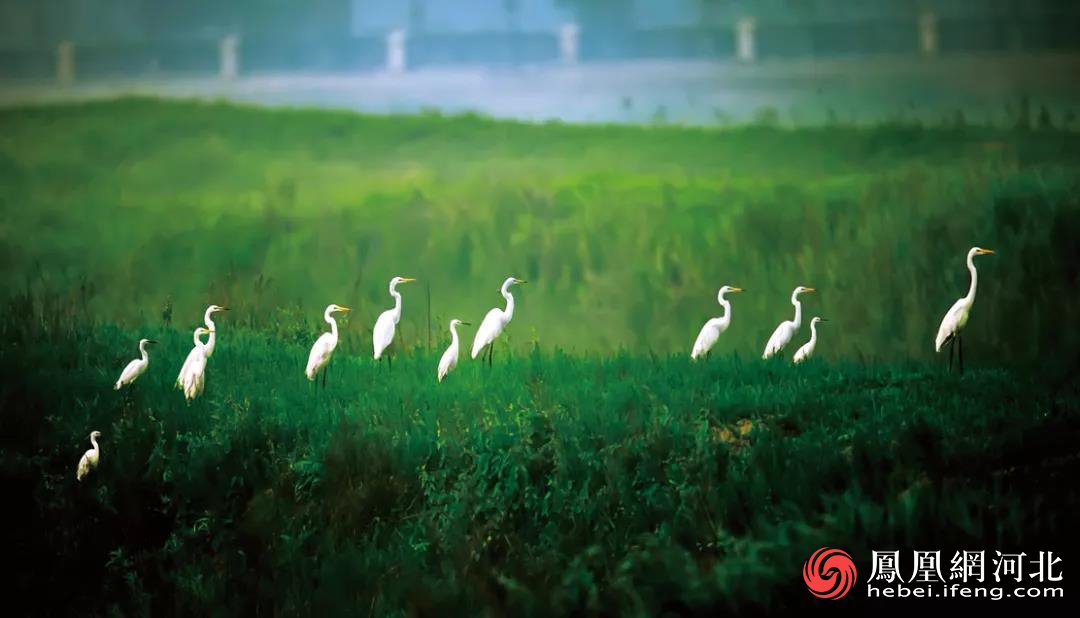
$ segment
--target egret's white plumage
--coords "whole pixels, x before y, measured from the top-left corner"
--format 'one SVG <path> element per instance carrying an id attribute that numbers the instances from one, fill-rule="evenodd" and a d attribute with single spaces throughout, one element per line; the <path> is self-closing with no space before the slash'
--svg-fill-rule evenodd
<path id="1" fill-rule="evenodd" d="M 101 435 L 101 431 L 92 431 L 89 437 L 93 448 L 89 449 L 83 454 L 78 463 L 76 477 L 79 482 L 84 479 L 91 470 L 97 467 L 99 460 L 100 450 L 97 440 Z"/>
<path id="2" fill-rule="evenodd" d="M 201 326 L 194 330 L 193 336 L 194 346 L 185 363 L 187 370 L 182 376 L 181 387 L 186 400 L 190 403 L 203 391 L 205 380 L 205 370 L 206 366 L 205 345 L 200 339 L 201 335 L 210 334 L 209 329 Z"/>
<path id="3" fill-rule="evenodd" d="M 141 375 L 146 371 L 149 363 L 148 353 L 146 349 L 146 344 L 157 344 L 156 340 L 140 339 L 139 346 L 141 358 L 132 360 L 126 365 L 114 386 L 114 390 L 118 390 L 124 386 L 132 383 Z"/>
<path id="4" fill-rule="evenodd" d="M 725 294 L 743 292 L 742 288 L 724 285 L 719 291 L 717 297 L 718 303 L 726 310 L 722 316 L 708 320 L 702 328 L 692 348 L 691 358 L 696 359 L 708 353 L 723 332 L 730 326 L 731 318 L 731 306 L 729 301 L 725 299 Z"/>
<path id="5" fill-rule="evenodd" d="M 945 315 L 939 327 L 935 340 L 935 351 L 939 352 L 946 343 L 959 334 L 959 332 L 966 324 L 975 299 L 977 283 L 977 272 L 973 260 L 976 255 L 994 254 L 994 251 L 973 246 L 968 252 L 966 261 L 970 276 L 970 285 L 968 294 L 955 302 Z"/>
<path id="6" fill-rule="evenodd" d="M 338 329 L 336 321 L 332 314 L 338 312 L 348 313 L 352 309 L 330 303 L 324 311 L 324 320 L 330 325 L 331 331 L 321 334 L 311 349 L 305 370 L 305 374 L 309 380 L 314 381 L 318 372 L 324 368 L 330 360 L 332 354 L 338 342 Z"/>
<path id="7" fill-rule="evenodd" d="M 791 302 L 795 308 L 795 317 L 791 320 L 782 322 L 775 330 L 767 342 L 762 358 L 767 359 L 779 354 L 791 341 L 797 333 L 801 326 L 802 314 L 801 303 L 798 298 L 799 294 L 814 292 L 814 288 L 799 286 L 794 289 L 791 296 Z"/>
<path id="8" fill-rule="evenodd" d="M 216 326 L 212 318 L 213 313 L 230 310 L 226 307 L 220 306 L 213 304 L 208 306 L 204 314 L 204 323 L 210 334 L 207 342 L 205 345 L 205 358 L 211 357 L 216 346 Z M 182 390 L 183 389 L 184 375 L 188 368 L 193 355 L 189 354 L 178 375 L 176 382 L 176 386 Z"/>
<path id="9" fill-rule="evenodd" d="M 448 348 L 444 352 L 439 361 L 437 375 L 438 381 L 441 382 L 448 373 L 455 368 L 458 362 L 459 354 L 459 338 L 457 330 L 457 325 L 468 325 L 470 324 L 458 319 L 451 319 L 450 324 L 451 342 Z"/>
<path id="10" fill-rule="evenodd" d="M 393 340 L 396 327 L 401 317 L 402 301 L 400 293 L 395 288 L 400 283 L 406 283 L 416 281 L 412 278 L 394 277 L 389 284 L 389 293 L 395 300 L 395 306 L 379 315 L 373 330 L 373 356 L 376 360 L 380 359 L 383 353 Z"/>
<path id="11" fill-rule="evenodd" d="M 811 335 L 809 341 L 801 346 L 796 352 L 793 358 L 794 364 L 799 364 L 808 359 L 813 353 L 816 347 L 817 338 L 816 327 L 819 322 L 824 322 L 829 320 L 815 316 L 811 321 L 810 325 Z"/>
<path id="12" fill-rule="evenodd" d="M 526 283 L 525 281 L 510 276 L 504 282 L 499 290 L 506 301 L 506 309 L 493 308 L 485 316 L 474 338 L 471 354 L 472 359 L 476 359 L 485 346 L 492 345 L 494 341 L 512 319 L 515 307 L 514 298 L 509 291 L 509 285 Z"/>

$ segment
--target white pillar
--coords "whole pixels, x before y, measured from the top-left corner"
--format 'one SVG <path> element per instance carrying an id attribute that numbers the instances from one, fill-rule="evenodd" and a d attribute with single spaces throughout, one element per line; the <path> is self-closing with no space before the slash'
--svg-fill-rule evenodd
<path id="1" fill-rule="evenodd" d="M 396 28 L 388 33 L 386 40 L 386 68 L 389 73 L 403 73 L 406 69 L 406 33 L 404 29 L 400 28 Z"/>
<path id="2" fill-rule="evenodd" d="M 749 17 L 739 19 L 736 23 L 735 32 L 735 38 L 736 56 L 739 61 L 748 62 L 752 62 L 756 59 L 755 38 L 755 31 L 756 23 L 754 18 Z"/>
<path id="3" fill-rule="evenodd" d="M 234 34 L 223 37 L 219 43 L 219 72 L 221 79 L 228 81 L 234 80 L 238 76 L 239 61 L 238 56 L 239 40 L 238 36 Z"/>
<path id="4" fill-rule="evenodd" d="M 567 66 L 576 65 L 578 61 L 580 29 L 576 23 L 568 23 L 561 26 L 559 33 L 559 42 L 560 56 L 562 64 Z"/>
<path id="5" fill-rule="evenodd" d="M 57 51 L 56 76 L 59 83 L 65 84 L 73 83 L 75 76 L 75 47 L 73 43 L 69 41 L 65 41 L 58 44 Z"/>
<path id="6" fill-rule="evenodd" d="M 925 11 L 920 14 L 918 25 L 919 25 L 919 47 L 923 55 L 928 56 L 936 55 L 939 41 L 936 14 L 931 11 Z"/>

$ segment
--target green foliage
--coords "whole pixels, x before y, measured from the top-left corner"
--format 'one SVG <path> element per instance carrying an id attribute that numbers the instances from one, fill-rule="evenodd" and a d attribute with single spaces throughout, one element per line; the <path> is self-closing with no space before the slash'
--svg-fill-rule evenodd
<path id="1" fill-rule="evenodd" d="M 273 331 L 293 342 L 330 301 L 355 307 L 346 337 L 366 339 L 377 314 L 390 304 L 385 285 L 393 275 L 418 276 L 422 283 L 407 289 L 400 335 L 409 346 L 441 336 L 452 316 L 475 321 L 500 301 L 495 288 L 509 274 L 526 278 L 510 340 L 519 352 L 538 342 L 544 350 L 687 352 L 702 323 L 719 312 L 714 293 L 724 283 L 748 288 L 734 303 L 734 325 L 719 344 L 723 352 L 758 355 L 775 324 L 790 317 L 789 292 L 801 283 L 818 289 L 805 308 L 833 320 L 817 352 L 826 359 L 929 360 L 939 319 L 968 286 L 963 256 L 972 244 L 993 248 L 999 255 L 979 260 L 983 278 L 969 330 L 969 359 L 1021 363 L 1049 357 L 1076 359 L 1078 331 L 1059 326 L 1080 319 L 1077 300 L 1080 140 L 1074 132 L 922 127 L 902 123 L 878 127 L 783 130 L 762 126 L 718 130 L 657 127 L 525 125 L 465 116 L 374 117 L 328 111 L 270 110 L 227 105 L 133 100 L 0 111 L 0 210 L 3 214 L 0 279 L 8 293 L 69 294 L 98 320 L 135 327 L 155 321 L 167 305 L 178 328 L 192 329 L 209 302 L 233 305 L 232 323 Z"/>
<path id="2" fill-rule="evenodd" d="M 325 391 L 303 377 L 304 346 L 222 323 L 218 348 L 209 363 L 206 394 L 189 407 L 172 384 L 190 338 L 163 325 L 137 333 L 87 324 L 77 312 L 24 322 L 16 311 L 5 311 L 0 367 L 9 378 L 0 388 L 3 484 L 10 495 L 19 537 L 6 541 L 20 567 L 13 583 L 46 613 L 199 614 L 549 615 L 747 612 L 803 606 L 810 601 L 799 576 L 802 562 L 821 545 L 842 547 L 856 557 L 862 575 L 871 549 L 1057 547 L 1080 501 L 1075 485 L 1078 383 L 997 370 L 974 370 L 961 377 L 928 367 L 766 363 L 727 356 L 693 364 L 683 356 L 578 357 L 536 349 L 524 354 L 500 347 L 492 369 L 467 359 L 442 385 L 434 381 L 437 356 L 418 349 L 399 358 L 390 372 L 347 343 L 334 355 Z M 161 340 L 147 373 L 126 391 L 109 390 L 115 374 L 147 334 Z M 93 428 L 102 431 L 100 467 L 82 484 L 74 480 L 75 465 Z"/>

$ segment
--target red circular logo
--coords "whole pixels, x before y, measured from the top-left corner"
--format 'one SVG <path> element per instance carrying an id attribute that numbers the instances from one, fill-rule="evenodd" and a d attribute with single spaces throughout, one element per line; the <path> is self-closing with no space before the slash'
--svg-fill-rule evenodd
<path id="1" fill-rule="evenodd" d="M 817 551 L 804 563 L 803 574 L 804 580 L 810 592 L 819 598 L 830 599 L 838 599 L 844 596 L 852 587 L 857 576 L 856 568 L 850 556 L 845 551 L 823 547 Z"/>

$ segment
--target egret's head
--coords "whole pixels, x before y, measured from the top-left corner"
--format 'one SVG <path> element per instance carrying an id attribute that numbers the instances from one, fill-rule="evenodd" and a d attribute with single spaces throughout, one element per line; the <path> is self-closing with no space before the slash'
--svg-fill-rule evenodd
<path id="1" fill-rule="evenodd" d="M 798 286 L 793 293 L 795 296 L 806 293 L 811 293 L 815 292 L 815 288 L 802 286 Z"/>
<path id="2" fill-rule="evenodd" d="M 732 293 L 740 293 L 744 291 L 742 288 L 726 285 L 719 289 L 719 297 L 722 297 L 727 294 Z"/>
<path id="3" fill-rule="evenodd" d="M 207 308 L 207 314 L 211 314 L 224 311 L 228 311 L 229 307 L 221 306 L 215 304 L 211 305 Z"/>
<path id="4" fill-rule="evenodd" d="M 139 345 L 141 346 L 149 344 L 157 344 L 158 342 L 157 340 L 145 339 L 145 338 L 140 340 Z"/>
<path id="5" fill-rule="evenodd" d="M 194 333 L 196 337 L 201 337 L 201 336 L 210 334 L 212 331 L 204 326 L 200 326 L 195 329 Z"/>
<path id="6" fill-rule="evenodd" d="M 335 304 L 331 304 L 326 308 L 326 313 L 346 313 L 351 311 L 351 308 L 346 307 Z"/>
<path id="7" fill-rule="evenodd" d="M 398 284 L 405 283 L 415 282 L 417 280 L 413 278 L 396 276 L 390 280 L 390 288 L 396 287 Z"/>
<path id="8" fill-rule="evenodd" d="M 508 277 L 504 282 L 500 289 L 500 291 L 506 290 L 510 285 L 519 284 L 523 284 L 527 281 L 513 277 Z"/>
<path id="9" fill-rule="evenodd" d="M 993 254 L 996 253 L 992 250 L 979 247 L 972 247 L 969 253 L 972 256 Z"/>
<path id="10" fill-rule="evenodd" d="M 92 439 L 96 439 L 100 437 L 101 436 L 101 432 L 96 430 L 91 432 L 90 437 Z"/>
<path id="11" fill-rule="evenodd" d="M 815 316 L 812 320 L 812 324 L 817 324 L 821 322 L 825 322 L 829 321 L 828 319 Z"/>
<path id="12" fill-rule="evenodd" d="M 451 326 L 455 327 L 460 325 L 464 325 L 468 326 L 472 324 L 469 323 L 459 319 L 452 319 L 451 322 Z"/>

